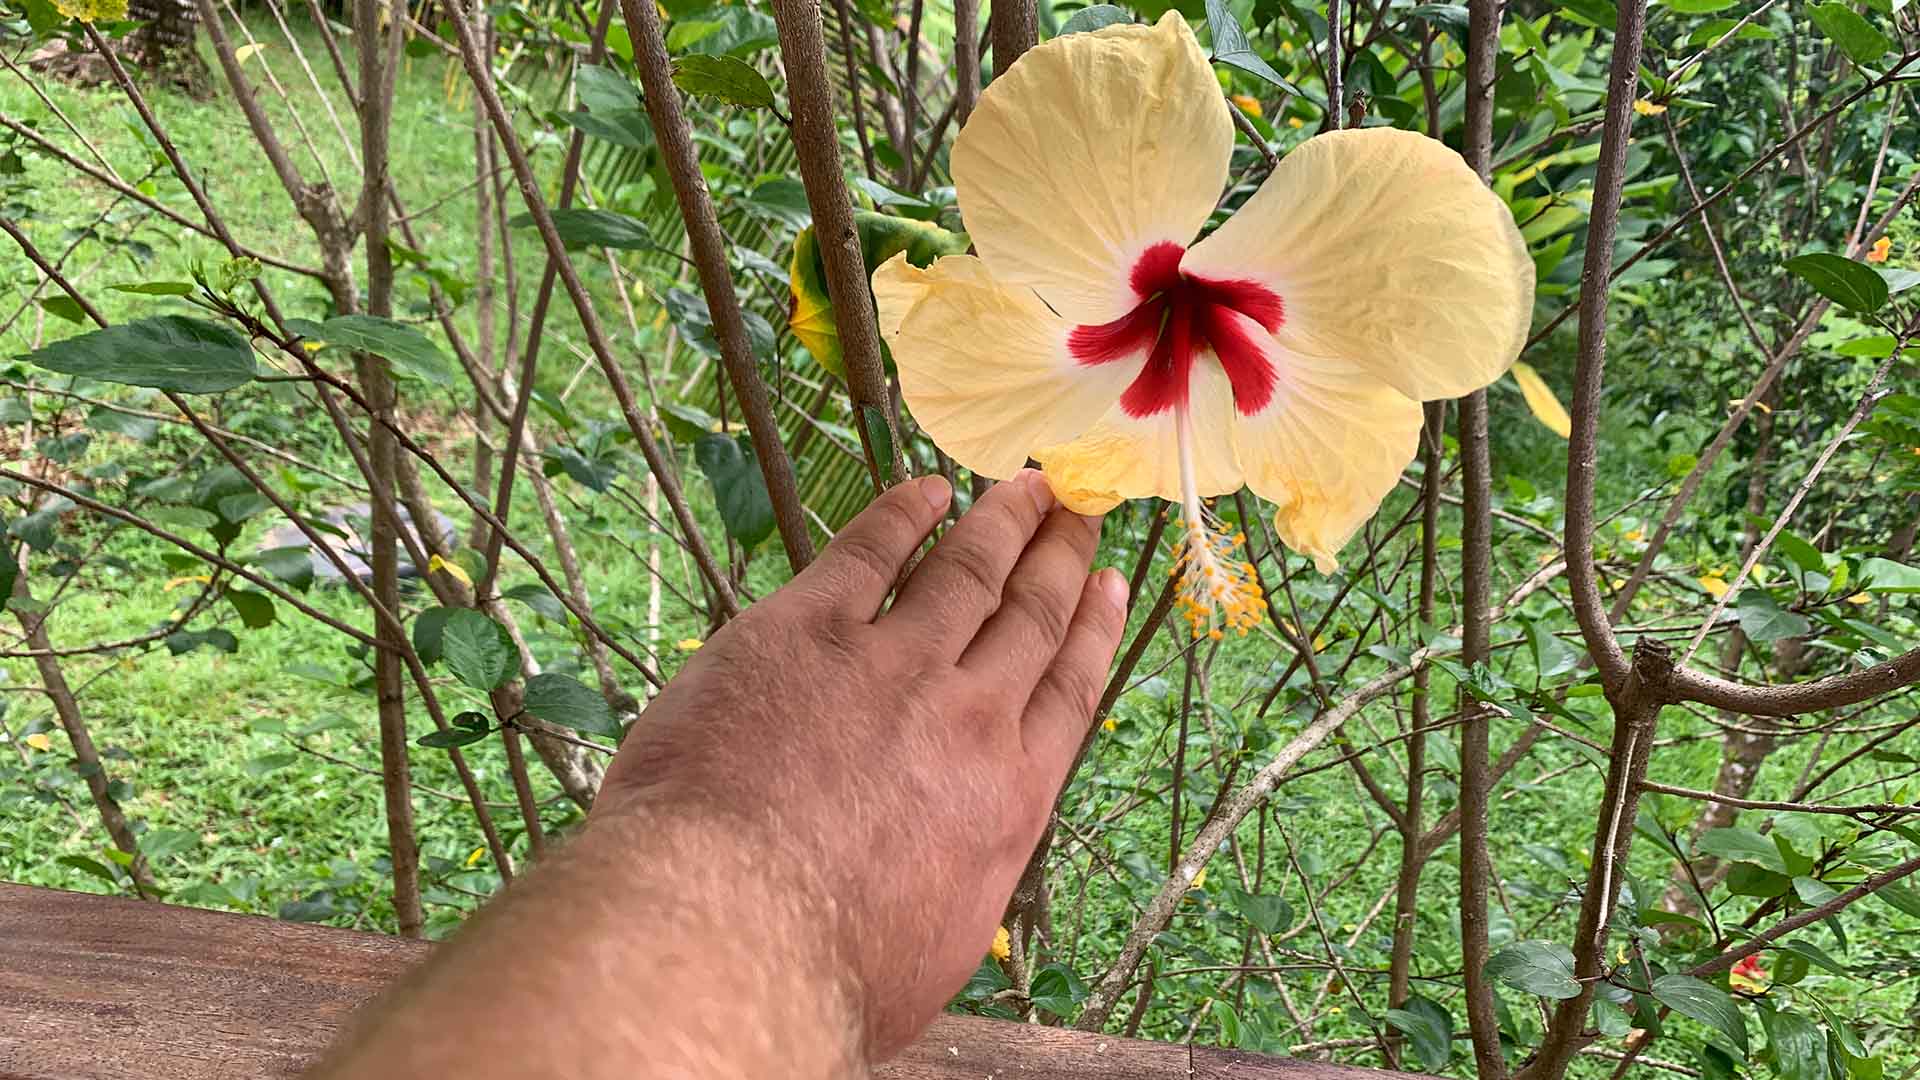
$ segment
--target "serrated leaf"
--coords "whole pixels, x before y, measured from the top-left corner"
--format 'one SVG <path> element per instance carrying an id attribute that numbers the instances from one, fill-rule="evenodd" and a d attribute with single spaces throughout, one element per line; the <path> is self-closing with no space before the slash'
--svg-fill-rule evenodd
<path id="1" fill-rule="evenodd" d="M 487 692 L 504 684 L 513 676 L 519 656 L 506 629 L 482 613 L 469 609 L 455 609 L 445 620 L 440 636 L 440 652 L 449 669 L 463 684 Z"/>
<path id="2" fill-rule="evenodd" d="M 734 56 L 693 54 L 679 57 L 672 61 L 672 82 L 687 94 L 712 97 L 736 105 L 751 108 L 770 108 L 775 102 L 773 92 L 766 80 L 753 66 Z"/>
<path id="3" fill-rule="evenodd" d="M 1557 943 L 1542 941 L 1521 941 L 1503 947 L 1487 960 L 1485 975 L 1522 992 L 1556 1000 L 1570 999 L 1579 995 L 1580 986 L 1573 976 L 1575 959 L 1566 947 Z"/>
<path id="4" fill-rule="evenodd" d="M 571 676 L 555 673 L 543 673 L 527 680 L 522 704 L 526 712 L 550 723 L 593 734 L 616 737 L 619 733 L 618 724 L 601 694 Z"/>
<path id="5" fill-rule="evenodd" d="M 1817 291 L 1848 310 L 1864 313 L 1871 313 L 1883 307 L 1890 297 L 1886 279 L 1865 264 L 1830 253 L 1810 253 L 1787 260 L 1783 265 L 1788 271 L 1805 281 Z M 1820 5 L 1835 8 L 1839 4 Z"/>
<path id="6" fill-rule="evenodd" d="M 49 370 L 102 381 L 193 394 L 217 393 L 245 384 L 255 377 L 255 359 L 246 338 L 226 327 L 186 316 L 168 315 L 126 323 L 57 341 L 25 355 L 24 360 Z"/>

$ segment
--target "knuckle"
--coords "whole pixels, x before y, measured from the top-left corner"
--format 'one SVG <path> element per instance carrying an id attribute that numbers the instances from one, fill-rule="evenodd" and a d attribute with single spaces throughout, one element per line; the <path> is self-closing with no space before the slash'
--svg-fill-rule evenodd
<path id="1" fill-rule="evenodd" d="M 1066 638 L 1072 615 L 1072 607 L 1043 585 L 1017 580 L 1008 584 L 1003 609 L 1024 620 L 1040 643 L 1055 647 Z"/>
<path id="2" fill-rule="evenodd" d="M 954 546 L 944 560 L 957 580 L 953 584 L 959 588 L 986 593 L 997 603 L 1005 585 L 1004 579 L 984 545 L 973 543 L 962 543 Z"/>
<path id="3" fill-rule="evenodd" d="M 890 581 L 896 569 L 893 556 L 883 541 L 872 530 L 845 531 L 834 539 L 832 548 L 845 567 L 837 572 L 846 578 Z"/>

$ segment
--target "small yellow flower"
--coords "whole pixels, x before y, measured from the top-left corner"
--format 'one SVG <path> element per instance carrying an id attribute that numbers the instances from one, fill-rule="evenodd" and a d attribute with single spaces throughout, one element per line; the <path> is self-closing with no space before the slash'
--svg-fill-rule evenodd
<path id="1" fill-rule="evenodd" d="M 42 731 L 25 736 L 22 741 L 29 747 L 35 750 L 44 752 L 52 750 L 52 743 L 48 735 Z"/>
<path id="2" fill-rule="evenodd" d="M 703 641 L 696 638 L 688 638 L 676 642 L 676 648 L 688 653 L 697 650 L 702 647 Z"/>
<path id="3" fill-rule="evenodd" d="M 1103 721 L 1101 726 L 1103 731 L 1111 733 L 1117 730 L 1117 723 L 1114 718 L 1108 717 Z"/>
<path id="4" fill-rule="evenodd" d="M 1623 533 L 1623 539 L 1628 541 L 1637 543 L 1645 540 L 1645 534 L 1643 530 L 1638 528 L 1634 528 Z"/>
<path id="5" fill-rule="evenodd" d="M 1874 244 L 1865 257 L 1866 261 L 1872 263 L 1883 263 L 1888 260 L 1891 248 L 1891 239 L 1883 235 Z"/>
<path id="6" fill-rule="evenodd" d="M 1299 129 L 1304 127 L 1304 121 L 1299 117 L 1295 116 L 1291 116 L 1287 118 L 1288 126 L 1294 129 Z"/>
<path id="7" fill-rule="evenodd" d="M 1667 112 L 1667 105 L 1656 103 L 1648 99 L 1643 98 L 1635 101 L 1632 106 L 1633 110 L 1638 114 L 1644 116 L 1656 116 Z"/>
<path id="8" fill-rule="evenodd" d="M 1233 94 L 1231 98 L 1232 102 L 1250 117 L 1262 117 L 1264 112 L 1260 101 L 1251 95 L 1243 94 Z"/>
<path id="9" fill-rule="evenodd" d="M 1009 960 L 1011 953 L 1011 942 L 1009 930 L 1004 926 L 998 926 L 990 950 L 993 957 L 1002 961 Z"/>

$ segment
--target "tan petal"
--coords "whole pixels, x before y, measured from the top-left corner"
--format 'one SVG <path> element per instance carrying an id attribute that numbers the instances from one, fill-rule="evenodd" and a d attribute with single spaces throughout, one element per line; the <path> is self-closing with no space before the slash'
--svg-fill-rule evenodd
<path id="1" fill-rule="evenodd" d="M 1065 344 L 1072 326 L 1049 310 L 1030 290 L 1004 288 L 994 281 L 977 258 L 953 255 L 936 260 L 927 270 L 916 269 L 902 253 L 881 266 L 872 277 L 880 328 L 897 364 L 904 400 L 915 422 L 958 464 L 984 476 L 1004 479 L 1022 467 L 1033 450 L 1073 439 L 1093 424 L 1117 399 L 1134 373 L 1123 364 L 1081 365 L 1068 355 Z"/>
<path id="2" fill-rule="evenodd" d="M 1325 133 L 1295 148 L 1235 217 L 1187 252 L 1181 269 L 1207 278 L 1252 280 L 1280 294 L 1286 312 L 1276 338 L 1289 350 L 1344 361 L 1355 375 L 1368 374 L 1418 401 L 1460 396 L 1490 384 L 1509 368 L 1525 343 L 1532 312 L 1535 268 L 1509 211 L 1452 149 L 1414 132 L 1376 128 Z"/>
<path id="3" fill-rule="evenodd" d="M 1272 356 L 1280 375 L 1273 404 L 1254 417 L 1236 416 L 1235 437 L 1240 465 L 1253 492 L 1276 505 L 1275 523 L 1280 539 L 1289 547 L 1313 557 L 1322 574 L 1336 570 L 1338 552 L 1378 508 L 1416 452 L 1423 415 L 1421 405 L 1390 386 L 1353 371 L 1345 362 L 1289 352 L 1276 346 Z"/>
<path id="4" fill-rule="evenodd" d="M 1120 317 L 1138 302 L 1128 276 L 1140 254 L 1156 243 L 1190 244 L 1214 208 L 1225 183 L 1233 142 L 1232 125 L 1220 86 L 1183 17 L 1170 11 L 1154 26 L 1120 25 L 1057 37 L 1028 51 L 986 89 L 952 149 L 951 162 L 962 217 L 981 257 L 1002 284 L 1032 286 L 1057 311 L 1075 323 L 1098 324 Z"/>

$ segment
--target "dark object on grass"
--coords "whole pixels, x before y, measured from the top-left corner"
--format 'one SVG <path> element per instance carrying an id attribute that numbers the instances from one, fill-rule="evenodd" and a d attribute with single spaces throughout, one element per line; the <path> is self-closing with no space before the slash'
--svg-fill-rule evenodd
<path id="1" fill-rule="evenodd" d="M 362 582 L 372 582 L 367 538 L 371 527 L 369 504 L 362 502 L 327 510 L 309 520 L 318 534 Z M 296 525 L 287 523 L 270 530 L 258 545 L 261 551 L 292 547 L 307 547 L 316 580 L 323 584 L 344 584 L 343 576 L 333 560 L 312 545 Z M 434 516 L 440 549 L 451 550 L 456 543 L 454 522 L 436 510 Z M 399 576 L 403 579 L 418 578 L 423 571 L 410 560 L 404 541 L 400 551 Z M 418 535 L 410 516 L 403 513 L 400 520 L 403 530 L 417 540 Z"/>

